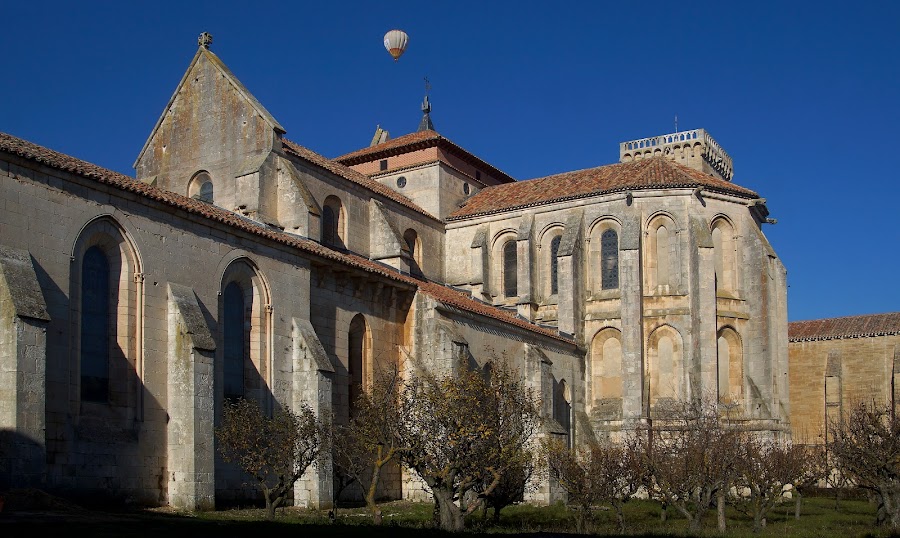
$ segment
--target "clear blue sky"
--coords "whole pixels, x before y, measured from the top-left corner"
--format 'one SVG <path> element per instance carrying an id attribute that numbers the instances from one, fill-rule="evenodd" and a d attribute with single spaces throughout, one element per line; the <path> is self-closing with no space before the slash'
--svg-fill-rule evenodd
<path id="1" fill-rule="evenodd" d="M 691 2 L 245 2 L 81 2 L 9 2 L 2 7 L 0 127 L 3 131 L 126 174 L 193 55 L 198 34 L 206 30 L 214 36 L 212 49 L 288 131 L 288 137 L 330 158 L 367 145 L 377 123 L 396 136 L 416 130 L 425 74 L 432 82 L 433 121 L 440 133 L 520 180 L 617 162 L 618 142 L 672 132 L 676 113 L 680 129 L 706 128 L 735 159 L 735 181 L 764 195 L 777 224 L 764 229 L 788 269 L 790 319 L 794 320 L 900 310 L 900 186 L 900 2 Z M 381 45 L 383 33 L 397 26 L 411 35 L 407 53 L 395 64 Z"/>

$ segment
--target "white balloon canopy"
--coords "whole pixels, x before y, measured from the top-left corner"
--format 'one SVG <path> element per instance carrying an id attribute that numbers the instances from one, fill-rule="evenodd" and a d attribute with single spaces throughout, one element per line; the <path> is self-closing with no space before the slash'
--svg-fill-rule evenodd
<path id="1" fill-rule="evenodd" d="M 395 61 L 405 52 L 409 39 L 407 34 L 401 30 L 394 29 L 387 32 L 384 37 L 384 45 Z"/>

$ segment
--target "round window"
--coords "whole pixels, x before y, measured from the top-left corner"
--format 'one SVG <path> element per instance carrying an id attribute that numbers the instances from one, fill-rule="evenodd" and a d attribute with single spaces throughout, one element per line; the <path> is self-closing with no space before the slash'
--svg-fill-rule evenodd
<path id="1" fill-rule="evenodd" d="M 396 182 L 398 187 L 401 188 L 405 187 L 407 182 L 405 176 L 401 176 L 397 178 Z"/>

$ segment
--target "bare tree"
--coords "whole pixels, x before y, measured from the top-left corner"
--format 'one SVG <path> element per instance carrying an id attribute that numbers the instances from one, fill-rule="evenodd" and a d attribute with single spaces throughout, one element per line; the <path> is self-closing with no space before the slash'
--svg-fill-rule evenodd
<path id="1" fill-rule="evenodd" d="M 735 492 L 734 503 L 737 508 L 753 518 L 753 530 L 760 533 L 765 526 L 767 515 L 774 506 L 783 499 L 785 486 L 794 484 L 796 480 L 809 475 L 814 464 L 809 447 L 794 444 L 788 441 L 777 441 L 764 438 L 758 435 L 748 435 L 743 438 L 739 448 L 738 463 L 733 483 Z"/>
<path id="2" fill-rule="evenodd" d="M 729 427 L 720 413 L 717 403 L 708 398 L 687 402 L 676 402 L 666 411 L 664 420 L 654 420 L 646 453 L 646 460 L 652 475 L 651 487 L 666 505 L 673 506 L 688 519 L 691 533 L 702 530 L 704 518 L 715 503 L 724 509 L 724 497 L 730 486 L 744 433 L 736 428 Z M 720 531 L 724 531 L 724 511 L 719 518 Z"/>
<path id="3" fill-rule="evenodd" d="M 551 441 L 544 444 L 550 473 L 567 493 L 569 506 L 575 506 L 577 531 L 584 532 L 586 522 L 590 519 L 594 505 L 607 505 L 615 511 L 619 533 L 625 534 L 624 504 L 636 494 L 644 482 L 643 453 L 642 445 L 637 436 L 629 436 L 624 443 L 603 442 L 572 450 L 559 441 Z"/>
<path id="4" fill-rule="evenodd" d="M 296 481 L 302 476 L 309 466 L 315 463 L 327 438 L 327 431 L 322 422 L 318 421 L 311 408 L 304 404 L 296 413 L 288 409 L 277 407 L 272 416 L 267 416 L 254 400 L 241 399 L 224 404 L 222 424 L 216 431 L 220 451 L 225 461 L 237 463 L 240 468 L 256 480 L 265 498 L 267 519 L 274 519 L 276 508 L 282 505 L 291 492 Z"/>
<path id="5" fill-rule="evenodd" d="M 893 531 L 900 530 L 900 418 L 895 415 L 891 406 L 860 402 L 851 408 L 849 412 L 829 424 L 829 439 L 827 445 L 838 473 L 848 478 L 853 484 L 872 493 L 878 501 L 877 524 L 890 526 Z"/>
<path id="6" fill-rule="evenodd" d="M 488 380 L 481 372 L 466 371 L 454 376 L 436 377 L 425 374 L 418 375 L 405 386 L 401 394 L 401 415 L 403 419 L 401 430 L 401 460 L 416 472 L 432 491 L 441 528 L 452 531 L 463 530 L 465 517 L 478 509 L 500 484 L 505 473 L 520 463 L 538 426 L 538 404 L 531 390 L 527 388 L 517 372 L 499 363 Z M 477 486 L 481 490 L 475 495 L 471 494 Z"/>
<path id="7" fill-rule="evenodd" d="M 339 426 L 335 429 L 334 444 L 335 463 L 340 475 L 352 478 L 362 486 L 366 505 L 373 518 L 374 524 L 381 524 L 382 514 L 375 501 L 383 468 L 392 462 L 396 462 L 400 449 L 400 412 L 399 391 L 402 384 L 396 367 L 376 372 L 370 391 L 361 391 L 353 407 L 354 411 L 347 425 Z"/>

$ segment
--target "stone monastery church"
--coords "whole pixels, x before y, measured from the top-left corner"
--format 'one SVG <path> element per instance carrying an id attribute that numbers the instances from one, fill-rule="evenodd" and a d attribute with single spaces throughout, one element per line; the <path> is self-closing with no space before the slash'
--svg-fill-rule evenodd
<path id="1" fill-rule="evenodd" d="M 239 494 L 242 478 L 216 454 L 213 431 L 227 397 L 253 398 L 266 407 L 310 405 L 345 421 L 355 392 L 366 387 L 378 366 L 395 365 L 407 376 L 423 369 L 444 374 L 498 360 L 510 360 L 542 399 L 546 434 L 566 436 L 574 446 L 650 422 L 675 400 L 714 395 L 749 427 L 777 437 L 789 436 L 798 421 L 815 437 L 824 416 L 855 386 L 894 400 L 900 350 L 900 313 L 798 326 L 796 354 L 787 319 L 785 268 L 761 230 L 769 220 L 765 198 L 733 182 L 732 159 L 704 129 L 621 143 L 619 163 L 520 182 L 439 134 L 431 122 L 427 98 L 419 131 L 392 139 L 379 130 L 370 146 L 331 160 L 289 140 L 283 127 L 209 48 L 206 34 L 135 162 L 136 178 L 128 177 L 0 132 L 0 426 L 0 488 L 36 487 L 68 495 L 112 494 L 136 503 L 207 509 Z M 308 472 L 295 488 L 294 503 L 328 507 L 336 491 L 328 462 Z M 840 342 L 878 340 L 862 365 Z M 392 495 L 415 497 L 413 482 L 400 480 Z M 549 489 L 535 496 L 547 502 Z"/>

